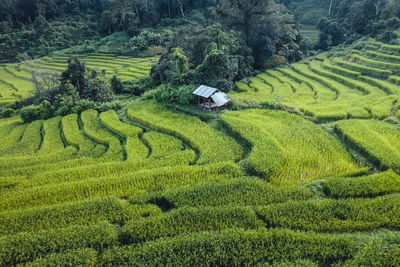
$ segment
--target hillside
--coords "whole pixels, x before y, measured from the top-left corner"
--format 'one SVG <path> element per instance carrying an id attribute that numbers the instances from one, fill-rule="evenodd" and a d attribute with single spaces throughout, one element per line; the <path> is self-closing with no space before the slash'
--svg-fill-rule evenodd
<path id="1" fill-rule="evenodd" d="M 0 3 L 0 40 L 8 40 L 0 44 L 0 73 L 0 266 L 340 266 L 400 266 L 400 6 L 396 1 L 348 0 L 319 1 L 309 0 L 144 1 L 124 0 L 35 1 L 13 0 Z M 198 108 L 198 98 L 192 93 L 202 84 L 217 88 L 211 90 L 229 98 L 229 103 L 212 112 Z M 82 36 L 70 35 L 71 24 L 82 30 Z M 212 94 L 206 100 L 218 106 Z"/>
<path id="2" fill-rule="evenodd" d="M 152 57 L 142 58 L 136 58 L 124 56 L 118 56 L 114 54 L 96 53 L 87 53 L 78 55 L 70 54 L 57 56 L 45 57 L 34 60 L 31 64 L 41 71 L 59 74 L 67 69 L 68 61 L 71 57 L 76 56 L 90 68 L 100 72 L 104 70 L 106 74 L 105 77 L 109 79 L 115 74 L 121 81 L 130 80 L 134 80 L 148 75 L 152 65 L 157 59 Z M 10 63 L 0 65 L 0 83 L 2 87 L 0 99 L 0 105 L 5 104 L 12 103 L 18 100 L 32 96 L 35 91 L 35 85 L 32 81 L 31 71 L 28 65 L 23 63 Z"/>
<path id="3" fill-rule="evenodd" d="M 82 113 L 22 124 L 18 118 L 2 119 L 0 125 L 1 144 L 0 173 L 1 178 L 0 217 L 0 238 L 1 265 L 26 264 L 36 266 L 70 263 L 94 266 L 130 264 L 141 265 L 167 264 L 192 265 L 271 264 L 275 265 L 314 266 L 335 264 L 388 266 L 395 264 L 400 235 L 394 230 L 398 227 L 400 179 L 400 139 L 397 106 L 399 94 L 397 59 L 400 55 L 400 47 L 383 45 L 371 40 L 363 49 L 351 51 L 350 56 L 330 58 L 326 53 L 308 61 L 264 73 L 239 83 L 240 92 L 231 93 L 235 106 L 245 105 L 245 110 L 224 112 L 219 116 L 203 121 L 185 113 L 169 110 L 162 105 L 149 101 L 132 102 L 122 112 L 88 110 Z M 263 110 L 272 106 L 282 110 Z"/>

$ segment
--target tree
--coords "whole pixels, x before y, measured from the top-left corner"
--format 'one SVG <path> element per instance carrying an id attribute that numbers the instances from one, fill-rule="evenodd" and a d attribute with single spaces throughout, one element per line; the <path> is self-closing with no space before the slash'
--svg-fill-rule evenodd
<path id="1" fill-rule="evenodd" d="M 122 81 L 115 75 L 111 78 L 110 83 L 111 87 L 114 93 L 115 93 L 119 94 L 123 92 L 124 87 Z"/>
<path id="2" fill-rule="evenodd" d="M 62 73 L 61 78 L 61 84 L 62 86 L 66 84 L 66 83 L 70 83 L 77 89 L 78 93 L 82 96 L 83 92 L 84 87 L 85 88 L 86 84 L 85 75 L 86 71 L 86 67 L 84 63 L 80 61 L 77 57 L 72 58 L 74 59 L 69 59 L 68 62 L 68 66 L 67 70 Z"/>
<path id="3" fill-rule="evenodd" d="M 26 55 L 26 57 L 24 61 L 23 60 L 23 64 L 27 66 L 29 71 L 31 74 L 31 79 L 33 83 L 36 90 L 36 94 L 40 97 L 41 97 L 46 93 L 57 90 L 59 86 L 60 82 L 59 81 L 59 76 L 57 72 L 49 70 L 43 69 L 38 68 L 35 63 L 30 57 Z"/>
<path id="4" fill-rule="evenodd" d="M 102 13 L 102 28 L 103 32 L 108 33 L 106 34 L 111 34 L 112 32 L 112 26 L 113 22 L 112 15 L 111 11 L 107 10 Z"/>
<path id="5" fill-rule="evenodd" d="M 196 82 L 201 84 L 205 84 L 216 87 L 225 91 L 230 91 L 233 86 L 233 79 L 237 76 L 239 69 L 238 62 L 237 58 L 229 55 L 223 50 L 219 49 L 215 46 L 207 55 L 202 64 L 198 66 L 195 70 L 194 78 Z"/>
<path id="6" fill-rule="evenodd" d="M 185 0 L 177 0 L 178 6 L 179 4 L 179 9 L 182 16 L 183 18 L 185 15 L 184 10 Z"/>
<path id="7" fill-rule="evenodd" d="M 335 0 L 330 0 L 330 2 L 328 14 L 330 15 L 331 13 L 332 8 L 333 4 L 333 1 Z"/>
<path id="8" fill-rule="evenodd" d="M 51 27 L 50 25 L 45 18 L 41 15 L 39 15 L 35 20 L 33 24 L 33 27 L 35 30 L 36 35 L 40 38 L 40 37 L 44 37 L 48 35 L 51 31 Z"/>
<path id="9" fill-rule="evenodd" d="M 252 54 L 255 60 L 255 67 L 262 68 L 266 60 L 276 53 L 276 45 L 283 33 L 281 21 L 283 14 L 287 13 L 287 11 L 283 5 L 274 0 L 221 0 L 221 1 L 217 8 L 217 13 L 222 23 L 229 28 L 232 28 L 238 31 L 244 35 L 247 44 L 252 50 Z"/>
<path id="10" fill-rule="evenodd" d="M 88 76 L 87 79 L 86 86 L 83 90 L 82 97 L 88 99 L 90 99 L 96 102 L 108 102 L 113 100 L 113 93 L 104 75 L 100 74 L 99 76 L 96 71 L 92 71 Z"/>
<path id="11" fill-rule="evenodd" d="M 164 52 L 159 61 L 157 65 L 153 67 L 151 71 L 151 75 L 155 85 L 159 85 L 163 83 L 176 83 L 180 84 L 185 83 L 183 80 L 188 71 L 188 64 L 189 60 L 188 59 L 181 48 L 173 48 L 168 51 Z"/>
<path id="12" fill-rule="evenodd" d="M 130 14 L 134 14 L 133 11 L 133 4 L 132 0 L 110 0 L 112 17 L 114 21 L 119 21 L 121 27 L 122 26 L 123 31 L 125 29 L 126 21 L 129 13 Z"/>
<path id="13" fill-rule="evenodd" d="M 316 46 L 320 49 L 325 50 L 332 46 L 335 46 L 339 44 L 344 42 L 346 39 L 345 31 L 336 20 L 332 19 L 331 20 L 325 17 L 320 20 L 318 24 L 318 28 L 320 31 L 319 40 Z"/>

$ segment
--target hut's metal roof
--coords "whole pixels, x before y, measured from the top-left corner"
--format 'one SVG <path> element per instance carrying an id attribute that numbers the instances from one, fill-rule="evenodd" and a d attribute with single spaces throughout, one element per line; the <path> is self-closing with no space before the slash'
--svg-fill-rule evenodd
<path id="1" fill-rule="evenodd" d="M 195 95 L 200 96 L 206 98 L 208 98 L 216 92 L 218 91 L 218 89 L 203 85 L 202 85 L 192 93 Z"/>
<path id="2" fill-rule="evenodd" d="M 220 107 L 224 105 L 230 101 L 230 100 L 225 93 L 221 92 L 218 92 L 211 96 L 211 97 L 218 107 Z"/>

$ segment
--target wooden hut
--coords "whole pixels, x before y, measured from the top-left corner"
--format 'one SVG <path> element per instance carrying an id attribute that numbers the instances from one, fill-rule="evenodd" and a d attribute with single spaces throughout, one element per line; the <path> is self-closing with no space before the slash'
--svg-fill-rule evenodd
<path id="1" fill-rule="evenodd" d="M 211 111 L 218 111 L 230 101 L 226 94 L 218 90 L 218 89 L 203 85 L 202 84 L 201 86 L 192 93 L 198 97 L 198 106 L 199 108 Z"/>

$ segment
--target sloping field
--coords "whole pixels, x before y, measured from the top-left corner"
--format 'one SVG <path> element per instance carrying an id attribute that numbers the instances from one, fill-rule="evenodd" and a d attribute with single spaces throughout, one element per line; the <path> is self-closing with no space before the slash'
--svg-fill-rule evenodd
<path id="1" fill-rule="evenodd" d="M 271 70 L 252 78 L 237 83 L 238 91 L 230 93 L 236 106 L 279 106 L 319 120 L 334 120 L 350 118 L 360 118 L 364 119 L 371 118 L 384 119 L 396 113 L 400 94 L 400 46 L 392 46 L 372 43 L 361 50 L 353 50 L 350 56 L 343 58 L 335 58 L 317 57 L 308 63 L 300 64 L 293 64 L 287 68 L 280 68 L 276 70 Z"/>
<path id="2" fill-rule="evenodd" d="M 273 264 L 277 266 L 316 266 L 340 263 L 358 266 L 370 261 L 365 255 L 380 253 L 380 257 L 371 256 L 377 265 L 393 263 L 400 239 L 400 235 L 395 231 L 383 230 L 400 228 L 399 209 L 400 176 L 391 170 L 378 174 L 353 177 L 366 171 L 362 163 L 353 158 L 345 145 L 322 127 L 299 116 L 280 111 L 253 109 L 224 113 L 220 119 L 210 124 L 190 115 L 170 110 L 154 102 L 137 102 L 130 105 L 121 118 L 115 111 L 100 113 L 94 110 L 22 125 L 18 118 L 0 119 L 0 134 L 3 141 L 0 145 L 0 265 L 54 266 L 63 265 L 91 266 L 132 265 L 222 265 Z M 383 168 L 395 168 L 395 164 L 385 166 L 386 156 L 379 152 L 379 146 L 371 147 L 370 143 L 397 138 L 398 132 L 392 125 L 376 120 L 338 121 L 334 128 L 344 140 L 359 142 L 360 151 L 374 155 L 382 161 Z M 357 139 L 351 127 L 364 127 L 361 134 L 369 128 L 375 129 L 380 136 L 371 140 Z M 320 185 L 320 199 L 316 199 L 315 188 L 307 184 L 315 179 Z M 288 78 L 279 71 L 270 77 Z M 259 177 L 244 176 L 248 170 Z"/>
<path id="3" fill-rule="evenodd" d="M 122 80 L 133 80 L 148 75 L 150 72 L 151 67 L 157 59 L 155 58 L 133 58 L 108 54 L 94 54 L 78 55 L 79 59 L 85 63 L 87 67 L 100 71 L 104 70 L 106 73 L 106 77 L 110 78 L 114 75 L 116 75 Z M 19 99 L 28 97 L 33 94 L 34 90 L 33 84 L 31 81 L 31 75 L 27 67 L 23 64 L 4 64 L 0 66 L 0 105 L 14 102 Z M 59 72 L 66 70 L 70 56 L 56 56 L 52 57 L 46 57 L 36 60 L 35 61 L 35 65 L 40 69 L 44 69 Z"/>
<path id="4" fill-rule="evenodd" d="M 301 27 L 300 31 L 301 35 L 313 43 L 316 43 L 318 40 L 320 32 L 318 28 L 314 25 L 301 25 Z"/>
<path id="5" fill-rule="evenodd" d="M 310 122 L 305 120 L 298 116 L 278 111 L 252 110 L 244 110 L 246 111 L 232 112 L 222 116 L 225 123 L 236 133 L 248 141 L 252 145 L 252 150 L 248 160 L 255 173 L 263 177 L 272 183 L 278 185 L 303 185 L 317 179 L 334 176 L 343 176 L 357 171 L 359 167 L 356 163 L 354 163 L 344 147 L 336 140 L 322 129 Z"/>
<path id="6" fill-rule="evenodd" d="M 239 91 L 230 93 L 234 107 L 244 110 L 226 111 L 204 120 L 150 101 L 135 101 L 124 110 L 101 112 L 95 110 L 24 124 L 18 118 L 0 119 L 0 266 L 312 266 L 398 266 L 400 246 L 400 112 L 398 108 L 400 77 L 397 68 L 400 56 L 396 48 L 373 43 L 345 58 L 328 58 L 321 54 L 308 63 L 300 63 L 270 71 L 237 83 Z M 112 61 L 111 56 L 92 54 L 87 56 L 88 62 L 102 64 L 108 71 L 131 60 L 122 56 Z M 39 64 L 54 69 L 65 68 L 64 58 L 41 59 Z M 144 62 L 137 61 L 138 71 L 148 71 Z M 13 77 L 28 82 L 22 70 Z"/>

